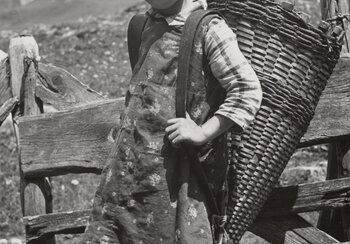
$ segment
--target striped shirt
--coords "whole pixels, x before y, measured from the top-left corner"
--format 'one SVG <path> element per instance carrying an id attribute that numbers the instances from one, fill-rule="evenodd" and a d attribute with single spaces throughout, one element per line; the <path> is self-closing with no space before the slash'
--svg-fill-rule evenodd
<path id="1" fill-rule="evenodd" d="M 209 24 L 209 29 L 205 38 L 205 51 L 212 73 L 226 91 L 227 92 L 226 99 L 215 114 L 218 114 L 227 117 L 233 121 L 243 129 L 254 119 L 255 115 L 260 107 L 262 98 L 262 92 L 260 83 L 253 69 L 241 52 L 238 46 L 236 36 L 233 32 L 227 25 L 225 21 L 221 19 L 213 19 Z"/>
<path id="2" fill-rule="evenodd" d="M 229 27 L 223 19 L 218 18 L 214 18 L 209 24 L 207 33 L 204 42 L 204 51 L 213 75 L 227 92 L 226 98 L 215 114 L 223 116 L 230 119 L 239 126 L 239 129 L 244 130 L 254 118 L 261 104 L 262 98 L 262 92 L 260 83 L 253 69 L 243 55 L 239 48 L 236 35 Z M 206 9 L 206 4 L 205 0 L 184 0 L 183 6 L 181 12 L 173 16 L 165 18 L 170 26 L 183 26 L 188 16 L 193 12 L 199 9 Z M 150 9 L 149 14 L 154 15 L 154 10 Z"/>

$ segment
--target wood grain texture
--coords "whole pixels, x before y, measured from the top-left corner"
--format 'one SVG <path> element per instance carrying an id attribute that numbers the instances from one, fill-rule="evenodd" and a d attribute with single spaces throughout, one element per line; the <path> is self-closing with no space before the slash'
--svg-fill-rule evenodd
<path id="1" fill-rule="evenodd" d="M 339 179 L 307 184 L 277 188 L 275 188 L 267 201 L 261 214 L 262 217 L 270 217 L 303 212 L 316 211 L 324 209 L 337 208 L 348 206 L 350 206 L 350 178 L 346 178 L 342 179 Z"/>
<path id="2" fill-rule="evenodd" d="M 9 50 L 9 59 L 11 66 L 10 65 L 11 73 L 11 81 L 12 91 L 14 96 L 20 97 L 22 82 L 23 75 L 25 74 L 25 68 L 23 63 L 26 58 L 30 58 L 36 60 L 40 59 L 38 46 L 33 36 L 27 35 L 29 36 L 21 36 L 14 38 L 10 39 Z"/>
<path id="3" fill-rule="evenodd" d="M 350 91 L 350 77 L 349 73 L 350 69 L 350 57 L 343 56 L 339 61 L 333 72 L 323 93 L 316 109 L 315 115 L 309 126 L 307 131 L 300 143 L 300 147 L 334 141 L 350 135 Z"/>
<path id="4" fill-rule="evenodd" d="M 321 244 L 338 243 L 338 241 L 323 232 L 312 226 L 300 217 L 296 215 L 291 215 L 283 217 L 263 219 L 259 219 L 251 226 L 250 230 L 264 239 L 273 243 L 296 244 Z M 29 217 L 25 217 L 24 221 L 27 231 L 27 240 L 34 240 L 47 234 L 70 234 L 83 233 L 89 218 L 90 210 L 82 210 L 76 211 L 59 213 Z"/>
<path id="5" fill-rule="evenodd" d="M 33 215 L 48 213 L 52 213 L 53 210 L 51 186 L 49 178 L 41 177 L 43 178 L 27 179 L 24 175 L 24 214 L 29 216 Z M 36 115 L 42 113 L 42 106 L 41 101 L 36 98 L 35 94 L 35 90 L 37 79 L 37 64 L 36 60 L 32 59 L 25 59 L 24 63 L 25 65 L 25 77 L 24 82 L 21 87 L 24 87 L 23 97 L 24 108 L 23 115 Z M 39 240 L 29 242 L 29 244 L 39 244 L 44 242 L 48 244 L 55 244 L 55 237 L 51 235 L 47 235 Z"/>
<path id="6" fill-rule="evenodd" d="M 90 210 L 80 211 L 75 211 L 60 213 L 56 213 L 44 215 L 29 217 L 24 217 L 24 224 L 26 227 L 27 233 L 26 237 L 27 241 L 35 240 L 39 237 L 49 234 L 70 234 L 83 233 L 89 218 Z"/>
<path id="7" fill-rule="evenodd" d="M 325 91 L 317 108 L 316 114 L 309 127 L 307 132 L 301 141 L 300 146 L 322 143 L 335 140 L 350 134 L 350 124 L 348 123 L 350 111 L 350 96 L 346 95 L 350 93 L 350 82 L 347 82 L 346 67 L 350 67 L 350 59 L 346 58 L 341 60 L 338 66 L 341 71 L 336 71 L 336 75 L 332 77 Z M 94 92 L 65 71 L 53 66 L 48 66 L 43 64 L 39 64 L 39 69 L 41 69 L 41 77 L 46 77 L 39 80 L 41 81 L 36 88 L 36 95 L 43 99 L 45 103 L 51 104 L 56 108 L 60 110 L 68 110 L 75 106 L 80 106 L 86 104 L 93 106 L 95 102 L 105 100 L 102 96 Z M 121 106 L 119 110 L 123 109 L 123 103 L 119 103 Z M 344 77 L 338 79 L 337 77 Z"/>
<path id="8" fill-rule="evenodd" d="M 318 222 L 318 227 L 341 241 L 350 241 L 350 208 L 348 206 L 340 209 L 329 209 L 321 212 Z M 342 140 L 337 140 L 329 145 L 327 175 L 326 179 L 334 179 L 348 177 L 350 176 L 350 142 L 349 138 Z M 344 118 L 339 120 L 339 124 L 333 124 L 333 126 L 341 126 L 342 130 L 349 128 L 349 122 L 350 114 L 348 110 L 347 110 L 349 106 L 345 103 L 349 101 L 349 90 L 345 87 L 347 86 L 346 82 L 342 82 L 340 86 L 334 86 L 332 89 L 338 91 L 339 97 L 343 100 L 339 101 L 333 101 L 329 100 L 329 102 L 338 102 L 338 112 L 343 113 Z M 336 15 L 338 13 L 349 13 L 350 9 L 350 0 L 345 0 L 337 2 L 321 0 L 323 17 L 325 18 Z M 348 61 L 350 56 L 349 50 L 350 26 L 349 21 L 345 21 L 343 25 L 347 39 L 343 46 L 341 56 L 346 57 Z M 350 69 L 349 62 L 344 62 L 340 68 L 344 70 L 341 74 L 343 76 L 338 76 L 340 81 L 346 80 Z M 335 116 L 331 110 L 329 116 Z M 334 105 L 329 109 L 337 109 Z"/>
<path id="9" fill-rule="evenodd" d="M 10 78 L 10 69 L 8 59 L 3 59 L 5 60 L 0 61 L 0 107 L 6 102 L 13 97 L 12 94 Z"/>
<path id="10" fill-rule="evenodd" d="M 112 99 L 94 103 L 93 105 L 85 105 L 81 107 L 77 107 L 69 111 L 65 111 L 49 114 L 43 114 L 38 116 L 22 117 L 19 121 L 19 127 L 22 164 L 23 173 L 28 177 L 35 176 L 46 176 L 88 172 L 99 173 L 102 169 L 111 147 L 113 145 L 120 121 L 120 113 L 124 103 L 124 99 Z"/>
<path id="11" fill-rule="evenodd" d="M 13 110 L 18 103 L 18 99 L 16 98 L 11 98 L 5 102 L 5 103 L 0 106 L 0 127 L 2 124 L 8 116 Z"/>
<path id="12" fill-rule="evenodd" d="M 350 81 L 348 85 L 345 77 L 337 81 L 333 79 L 329 84 L 321 100 L 317 109 L 316 114 L 306 134 L 302 139 L 301 146 L 310 145 L 310 144 L 331 141 L 349 134 L 350 132 L 350 125 L 348 122 L 348 114 L 350 114 L 350 97 L 346 94 L 350 93 Z M 50 133 L 51 128 L 56 128 L 56 124 L 59 122 L 54 115 L 49 115 L 49 117 L 37 117 L 38 122 L 34 122 L 34 118 L 32 123 L 39 123 L 35 128 L 40 136 L 40 140 L 42 140 L 42 145 L 53 145 L 50 142 L 56 133 L 62 144 L 55 144 L 58 145 L 63 145 L 73 144 L 69 136 L 64 144 L 64 137 L 68 133 L 61 133 L 55 129 Z M 99 111 L 99 116 L 110 116 L 108 111 L 113 111 L 115 117 L 112 119 L 119 117 L 119 115 L 114 113 L 120 113 L 124 106 L 121 97 L 120 101 L 115 104 L 106 102 L 103 106 L 106 111 L 104 113 L 99 108 L 92 108 L 95 106 L 100 106 L 97 101 L 103 101 L 101 97 L 97 94 L 92 93 L 93 102 L 85 101 L 81 99 L 72 99 L 79 102 L 76 104 L 89 104 L 92 112 L 95 109 Z M 23 134 L 26 142 L 25 156 L 29 158 L 25 164 L 26 172 L 35 172 L 35 167 L 38 166 L 36 159 L 32 161 L 33 157 L 29 153 L 37 154 L 36 150 L 38 147 L 34 144 L 30 145 L 29 141 L 37 141 L 36 134 L 25 133 L 25 129 L 22 125 Z M 88 136 L 92 135 L 96 139 L 96 134 L 86 133 L 83 134 L 79 132 L 79 126 L 69 128 L 70 131 L 77 130 L 75 133 L 77 137 L 81 134 L 84 144 L 79 145 L 80 141 L 79 138 L 74 138 L 74 148 L 81 148 L 86 147 L 90 149 L 97 146 L 93 143 L 98 142 L 92 138 L 89 140 L 95 145 L 88 145 L 84 142 L 89 142 Z M 77 105 L 72 102 L 64 102 L 60 103 L 58 100 L 54 103 L 58 109 L 67 109 Z M 85 115 L 81 112 L 73 116 L 73 112 L 69 112 L 67 116 L 74 120 L 77 118 L 81 120 L 92 116 Z M 61 161 L 67 161 L 59 167 L 62 168 L 76 159 L 72 159 L 65 157 Z M 39 120 L 51 117 L 53 121 L 42 123 L 43 128 L 37 128 L 41 126 Z M 50 162 L 49 157 L 40 163 L 42 168 L 45 162 Z M 54 164 L 58 163 L 59 159 L 55 154 Z M 81 82 L 75 81 L 78 84 L 79 90 L 84 91 L 80 86 Z M 48 173 L 57 175 L 63 171 L 58 171 L 57 173 L 50 172 Z M 60 119 L 64 120 L 64 114 L 60 114 Z M 106 155 L 102 145 L 103 152 L 99 155 Z M 68 86 L 69 82 L 65 80 L 64 84 Z M 45 153 L 42 151 L 47 147 L 42 147 L 41 153 Z M 100 167 L 95 164 L 92 168 Z M 112 106 L 112 108 L 108 108 L 108 104 Z M 50 122 L 50 126 L 44 124 Z M 30 125 L 29 121 L 25 126 Z M 89 95 L 89 90 L 85 90 L 86 91 Z M 50 152 L 54 151 L 51 147 Z M 67 154 L 73 157 L 75 155 Z M 51 136 L 45 137 L 46 134 Z M 348 64 L 350 65 L 350 61 L 348 60 Z M 60 127 L 61 131 L 64 128 Z M 35 138 L 30 138 L 31 135 Z M 58 167 L 51 167 L 53 169 Z M 337 106 L 341 103 L 340 107 Z M 32 146 L 35 148 L 30 148 Z M 96 147 L 94 153 L 97 149 Z"/>
<path id="13" fill-rule="evenodd" d="M 36 96 L 41 99 L 45 103 L 51 105 L 58 110 L 66 110 L 71 108 L 75 106 L 80 106 L 85 104 L 89 104 L 106 99 L 103 96 L 91 89 L 65 70 L 52 65 L 47 65 L 39 62 L 39 75 L 40 81 L 37 85 L 36 90 Z"/>
<path id="14" fill-rule="evenodd" d="M 273 238 L 276 240 L 281 240 L 281 238 L 286 238 L 287 243 L 336 243 L 334 242 L 326 242 L 334 239 L 312 227 L 304 221 L 294 215 L 299 212 L 320 210 L 325 208 L 342 207 L 350 204 L 350 178 L 341 179 L 289 187 L 283 187 L 275 189 L 258 219 L 252 228 L 255 233 L 266 238 Z M 90 210 L 35 216 L 25 217 L 24 222 L 28 231 L 28 238 L 36 238 L 47 233 L 81 233 L 84 229 Z M 346 197 L 345 201 L 338 201 L 333 199 Z M 282 242 L 272 242 L 275 243 L 284 243 Z M 297 240 L 301 242 L 292 242 Z"/>
<path id="15" fill-rule="evenodd" d="M 19 151 L 21 151 L 21 147 L 19 141 L 20 133 L 16 122 L 21 115 L 34 115 L 40 113 L 42 109 L 35 96 L 35 89 L 37 77 L 37 71 L 36 64 L 39 57 L 38 45 L 32 36 L 20 36 L 10 40 L 9 54 L 11 77 L 10 76 L 12 92 L 15 97 L 19 97 L 21 104 L 13 113 L 14 125 Z M 49 180 L 44 178 L 36 178 L 33 182 L 26 179 L 22 171 L 22 167 L 21 157 L 19 157 L 20 173 L 20 193 L 23 215 L 33 215 L 44 214 L 52 211 L 52 201 L 51 188 L 49 184 Z M 37 240 L 29 242 L 29 244 L 39 244 L 43 243 L 50 244 L 55 244 L 55 237 L 48 235 Z"/>
<path id="16" fill-rule="evenodd" d="M 7 58 L 8 57 L 7 53 L 6 53 L 0 49 L 0 62 Z"/>
<path id="17" fill-rule="evenodd" d="M 348 241 L 350 238 L 350 206 L 344 206 L 343 208 L 329 209 L 320 212 L 320 216 L 318 222 L 318 227 L 323 230 L 330 234 L 336 238 L 341 241 Z M 327 174 L 327 179 L 339 179 L 350 176 L 350 145 L 349 141 L 338 141 L 340 142 L 333 143 L 329 145 L 328 161 Z"/>
<path id="18" fill-rule="evenodd" d="M 272 243 L 297 244 L 322 244 L 339 243 L 338 241 L 327 234 L 319 230 L 311 225 L 298 215 L 290 215 L 282 218 L 262 219 L 258 220 L 251 226 L 250 230 L 257 235 L 268 241 Z"/>

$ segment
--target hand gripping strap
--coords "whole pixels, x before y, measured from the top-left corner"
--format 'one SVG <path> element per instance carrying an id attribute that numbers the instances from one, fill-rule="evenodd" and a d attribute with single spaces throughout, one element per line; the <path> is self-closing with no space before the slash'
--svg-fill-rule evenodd
<path id="1" fill-rule="evenodd" d="M 182 34 L 180 45 L 179 53 L 178 68 L 178 74 L 176 86 L 176 116 L 184 118 L 186 117 L 186 109 L 187 89 L 187 85 L 190 78 L 190 70 L 191 54 L 194 47 L 194 43 L 197 32 L 200 28 L 201 23 L 204 23 L 206 17 L 211 19 L 215 16 L 218 16 L 218 13 L 214 11 L 198 10 L 190 15 L 186 21 Z M 193 171 L 196 175 L 198 180 L 204 191 L 207 197 L 207 201 L 211 214 L 218 215 L 220 214 L 215 198 L 208 184 L 208 180 L 196 153 L 195 148 L 191 145 L 186 145 L 182 147 L 182 152 L 190 157 L 191 161 L 191 166 Z"/>

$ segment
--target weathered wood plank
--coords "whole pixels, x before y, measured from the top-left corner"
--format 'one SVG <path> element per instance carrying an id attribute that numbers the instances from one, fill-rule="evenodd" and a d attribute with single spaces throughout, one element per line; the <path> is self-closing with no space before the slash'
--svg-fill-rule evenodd
<path id="1" fill-rule="evenodd" d="M 10 70 L 9 63 L 7 58 L 7 54 L 0 50 L 0 127 L 4 121 L 18 103 L 18 98 L 13 98 L 12 93 L 10 79 L 10 74 L 9 76 Z"/>
<path id="2" fill-rule="evenodd" d="M 319 143 L 338 138 L 339 136 L 348 135 L 350 132 L 350 124 L 347 123 L 350 112 L 350 97 L 346 94 L 350 93 L 350 84 L 347 80 L 344 67 L 350 67 L 350 57 L 340 61 L 338 66 L 341 71 L 340 73 L 343 78 L 340 79 L 332 77 L 323 95 L 316 112 L 316 115 L 301 142 L 301 146 L 305 146 L 314 143 Z M 41 79 L 41 83 L 36 88 L 36 95 L 43 99 L 45 103 L 50 103 L 59 110 L 64 110 L 76 105 L 87 104 L 91 104 L 104 98 L 98 94 L 93 92 L 87 87 L 82 84 L 68 73 L 60 69 L 53 66 L 47 66 L 41 63 L 38 68 L 42 67 L 41 77 L 47 77 Z M 121 108 L 124 106 L 121 103 Z"/>
<path id="3" fill-rule="evenodd" d="M 282 218 L 264 219 L 259 219 L 251 226 L 250 231 L 268 241 L 272 243 L 297 244 L 321 244 L 340 243 L 336 239 L 321 231 L 311 225 L 298 215 L 290 215 Z"/>
<path id="4" fill-rule="evenodd" d="M 37 78 L 37 74 L 35 64 L 39 58 L 39 52 L 37 43 L 32 36 L 20 36 L 15 38 L 11 39 L 9 49 L 9 55 L 11 75 L 11 86 L 13 95 L 20 98 L 20 100 L 24 106 L 19 106 L 17 110 L 13 112 L 14 121 L 16 121 L 20 115 L 32 115 L 40 113 L 41 108 L 36 99 L 35 94 L 35 87 Z M 21 166 L 21 157 L 19 157 L 20 175 L 20 192 L 23 216 L 30 215 L 34 215 L 43 214 L 48 212 L 52 212 L 52 197 L 48 179 L 42 178 L 36 178 L 35 181 L 28 181 L 23 174 Z M 38 240 L 29 243 L 32 244 L 41 244 L 39 243 L 55 244 L 55 240 L 54 236 L 46 236 Z M 17 139 L 19 143 L 19 135 L 18 124 L 14 122 L 15 131 Z M 18 142 L 19 152 L 21 149 L 20 145 Z"/>
<path id="5" fill-rule="evenodd" d="M 319 218 L 318 227 L 335 237 L 341 241 L 350 241 L 350 208 L 348 207 L 338 209 L 330 209 L 326 211 L 322 211 Z M 346 177 L 350 177 L 350 137 L 345 140 L 339 140 L 329 145 L 327 175 L 327 179 L 333 179 Z M 321 0 L 323 16 L 326 18 L 334 16 L 338 13 L 349 13 L 350 9 L 350 0 L 346 0 L 337 2 Z M 350 37 L 350 23 L 346 20 L 343 25 L 348 42 Z M 349 44 L 347 41 L 342 50 L 342 55 L 349 57 Z M 340 111 L 345 113 L 347 120 L 350 116 L 349 111 Z M 349 75 L 350 66 L 348 65 L 343 67 L 347 70 Z M 349 120 L 347 121 L 341 121 L 347 126 L 349 126 Z M 339 106 L 348 106 L 345 104 L 339 104 Z M 343 110 L 345 108 L 339 108 L 339 110 Z M 343 87 L 338 88 L 343 90 Z"/>
<path id="6" fill-rule="evenodd" d="M 89 218 L 90 210 L 83 210 L 79 211 L 74 211 L 61 213 L 57 213 L 23 218 L 27 233 L 26 237 L 27 241 L 34 240 L 41 236 L 49 234 L 70 234 L 83 233 L 87 224 Z"/>
<path id="7" fill-rule="evenodd" d="M 37 85 L 36 90 L 36 96 L 40 98 L 44 103 L 52 105 L 55 108 L 59 110 L 66 110 L 71 108 L 75 106 L 80 106 L 86 104 L 88 104 L 106 99 L 100 94 L 91 89 L 86 85 L 82 83 L 76 78 L 72 75 L 63 69 L 50 65 L 39 63 L 39 67 L 40 81 Z"/>
<path id="8" fill-rule="evenodd" d="M 7 101 L 13 97 L 12 95 L 10 77 L 10 69 L 8 61 L 8 59 L 2 59 L 4 60 L 0 61 L 0 107 Z"/>
<path id="9" fill-rule="evenodd" d="M 11 73 L 11 81 L 12 91 L 14 96 L 20 97 L 21 88 L 22 84 L 22 78 L 25 73 L 25 68 L 23 62 L 27 57 L 33 59 L 38 60 L 40 59 L 38 46 L 36 42 L 32 36 L 28 36 L 24 35 L 11 39 L 10 43 L 9 52 L 9 59 L 11 66 L 10 65 Z"/>
<path id="10" fill-rule="evenodd" d="M 7 58 L 8 56 L 5 52 L 0 49 L 0 62 Z"/>
<path id="11" fill-rule="evenodd" d="M 91 172 L 98 173 L 101 171 L 115 138 L 120 118 L 120 111 L 124 103 L 124 99 L 112 99 L 94 103 L 93 105 L 85 105 L 74 109 L 70 111 L 64 111 L 51 114 L 43 114 L 38 116 L 26 117 L 22 117 L 19 121 L 20 142 L 21 146 L 22 170 L 27 177 L 43 175 L 41 176 L 60 175 L 70 173 L 76 173 Z"/>
<path id="12" fill-rule="evenodd" d="M 301 141 L 300 147 L 332 141 L 339 139 L 339 137 L 348 136 L 350 135 L 350 91 L 350 56 L 343 56 L 339 61 L 333 72 L 323 93 L 316 109 L 315 115 L 309 126 L 307 131 Z"/>
<path id="13" fill-rule="evenodd" d="M 284 187 L 274 189 L 271 195 L 267 201 L 261 214 L 264 217 L 270 217 L 303 212 L 316 211 L 324 209 L 337 208 L 346 206 L 350 206 L 350 178 L 343 178 L 345 179 L 340 179 L 301 185 Z"/>
<path id="14" fill-rule="evenodd" d="M 22 119 L 21 132 L 22 136 L 20 141 L 24 141 L 22 156 L 26 161 L 23 166 L 24 172 L 30 174 L 36 174 L 39 169 L 45 167 L 45 164 L 51 162 L 52 166 L 52 170 L 70 165 L 74 161 L 82 161 L 73 167 L 79 167 L 85 165 L 85 169 L 91 168 L 98 172 L 100 167 L 98 162 L 104 159 L 106 150 L 103 145 L 97 146 L 97 143 L 103 143 L 103 139 L 106 139 L 105 134 L 98 136 L 97 131 L 110 131 L 111 128 L 106 127 L 104 130 L 100 128 L 96 130 L 89 127 L 89 123 L 93 125 L 100 124 L 112 125 L 114 120 L 118 122 L 119 114 L 124 106 L 123 97 L 114 103 L 109 101 L 105 102 L 96 102 L 87 106 L 87 111 L 82 108 L 76 109 L 68 112 L 48 115 L 43 115 L 30 119 Z M 81 156 L 72 153 L 78 153 L 80 148 L 85 148 L 94 149 L 92 154 L 96 155 L 97 161 L 89 156 L 86 156 L 83 161 L 78 158 Z M 74 148 L 70 153 L 64 154 L 60 151 L 65 151 L 68 146 Z M 97 119 L 97 115 L 92 117 L 89 113 L 97 113 L 100 117 L 96 123 L 90 119 Z M 30 127 L 30 123 L 34 123 L 35 131 L 31 130 L 26 130 L 26 126 Z M 345 120 L 343 113 L 342 118 L 340 113 L 335 121 Z M 52 148 L 54 145 L 59 146 L 64 149 L 56 150 Z M 45 172 L 50 174 L 48 175 L 62 173 L 62 171 L 55 172 Z M 330 127 L 326 132 L 329 133 L 337 128 Z M 83 150 L 83 152 L 89 155 L 88 150 Z M 88 117 L 90 121 L 83 122 L 83 117 L 85 121 Z M 96 162 L 91 164 L 85 162 L 86 158 L 88 162 Z M 80 131 L 85 127 L 85 132 Z M 100 148 L 103 152 L 97 152 Z M 325 129 L 320 125 L 321 130 Z M 304 142 L 310 138 L 305 138 Z M 44 150 L 49 150 L 46 154 Z M 64 156 L 60 160 L 59 156 Z M 81 127 L 82 123 L 86 126 Z M 90 131 L 86 132 L 87 128 Z M 309 136 L 312 134 L 309 131 Z M 53 140 L 52 138 L 59 138 Z M 52 154 L 51 158 L 48 156 Z M 69 132 L 64 132 L 66 130 Z"/>
<path id="15" fill-rule="evenodd" d="M 20 123 L 22 152 L 21 153 L 22 157 L 25 161 L 22 162 L 23 170 L 27 176 L 39 175 L 57 175 L 75 172 L 92 172 L 99 173 L 102 169 L 107 156 L 114 139 L 111 135 L 115 132 L 114 128 L 118 125 L 120 104 L 123 100 L 110 100 L 100 103 L 100 106 L 87 106 L 82 108 L 77 112 L 71 111 L 33 117 L 24 117 Z M 350 178 L 347 179 L 316 183 L 275 189 L 267 203 L 264 212 L 264 216 L 272 216 L 294 212 L 312 211 L 334 207 L 338 207 L 350 205 L 350 198 L 348 194 L 350 191 Z M 86 117 L 84 114 L 95 115 Z M 55 128 L 50 130 L 45 130 L 48 128 Z M 279 209 L 277 213 L 275 209 Z"/>
<path id="16" fill-rule="evenodd" d="M 350 210 L 349 206 L 343 208 L 337 209 L 328 209 L 321 212 L 318 224 L 318 227 L 323 230 L 335 237 L 341 241 L 346 241 L 350 240 Z M 337 179 L 346 177 L 350 177 L 350 145 L 349 141 L 338 141 L 340 142 L 329 144 L 329 151 L 327 173 L 327 179 Z"/>
<path id="17" fill-rule="evenodd" d="M 321 244 L 338 243 L 338 241 L 321 231 L 313 227 L 300 217 L 295 215 L 292 215 L 281 218 L 258 219 L 249 230 L 252 232 L 273 243 L 298 244 Z M 48 234 L 70 234 L 83 233 L 84 230 L 89 218 L 90 210 L 79 210 L 81 211 L 67 212 L 36 216 L 28 217 L 24 217 L 24 222 L 27 232 L 27 240 L 34 240 L 39 237 Z"/>
<path id="18" fill-rule="evenodd" d="M 0 127 L 2 124 L 8 116 L 13 110 L 18 103 L 18 99 L 16 98 L 11 98 L 5 102 L 1 107 L 0 105 Z"/>

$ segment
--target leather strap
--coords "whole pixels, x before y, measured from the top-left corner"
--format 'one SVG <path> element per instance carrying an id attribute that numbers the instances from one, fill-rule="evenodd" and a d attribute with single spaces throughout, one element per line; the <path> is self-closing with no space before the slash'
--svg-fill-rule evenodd
<path id="1" fill-rule="evenodd" d="M 219 14 L 214 11 L 198 10 L 190 15 L 186 21 L 182 34 L 180 45 L 178 65 L 178 75 L 176 85 L 176 116 L 184 118 L 186 117 L 187 106 L 186 102 L 187 98 L 187 87 L 190 79 L 191 53 L 194 48 L 195 37 L 203 20 L 203 23 L 206 17 L 211 19 L 213 15 L 217 16 Z M 195 173 L 200 184 L 203 188 L 207 197 L 207 203 L 212 215 L 219 215 L 220 213 L 217 205 L 216 200 L 210 187 L 205 173 L 197 155 L 194 146 L 186 144 L 182 146 L 182 151 L 191 159 L 191 168 Z"/>
<path id="2" fill-rule="evenodd" d="M 138 14 L 133 16 L 129 23 L 127 34 L 128 49 L 130 62 L 132 70 L 133 70 L 139 58 L 139 50 L 141 42 L 142 33 L 146 25 L 148 18 L 148 16 L 144 14 Z"/>
<path id="3" fill-rule="evenodd" d="M 176 88 L 176 116 L 184 118 L 186 117 L 186 112 L 187 104 L 186 106 L 187 91 L 187 87 L 189 82 L 190 76 L 191 57 L 191 53 L 194 48 L 195 42 L 194 44 L 196 34 L 199 29 L 201 22 L 207 17 L 211 19 L 214 15 L 221 15 L 217 12 L 212 10 L 197 10 L 188 17 L 185 24 L 182 34 L 179 51 L 178 70 L 178 74 Z"/>

